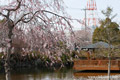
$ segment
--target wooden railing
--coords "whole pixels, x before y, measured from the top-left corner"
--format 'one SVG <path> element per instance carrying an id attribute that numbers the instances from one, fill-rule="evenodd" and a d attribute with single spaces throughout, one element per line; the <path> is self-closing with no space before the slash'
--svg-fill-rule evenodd
<path id="1" fill-rule="evenodd" d="M 74 63 L 74 65 L 85 66 L 91 66 L 89 65 L 94 66 L 108 66 L 108 62 L 110 61 L 107 60 L 75 60 Z M 111 60 L 111 66 L 120 66 L 120 60 Z"/>

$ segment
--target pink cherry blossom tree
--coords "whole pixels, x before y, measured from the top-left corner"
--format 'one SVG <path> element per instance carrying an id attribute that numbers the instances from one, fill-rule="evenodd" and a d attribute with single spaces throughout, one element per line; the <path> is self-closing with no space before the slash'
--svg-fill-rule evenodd
<path id="1" fill-rule="evenodd" d="M 64 38 L 59 38 L 52 33 L 59 31 L 60 31 L 61 37 L 65 36 L 64 35 L 64 30 L 67 29 L 70 31 L 72 31 L 72 25 L 69 23 L 71 22 L 70 18 L 66 18 L 68 17 L 64 9 L 64 2 L 61 0 L 6 0 L 6 4 L 0 5 L 0 17 L 5 20 L 5 22 L 3 26 L 7 26 L 5 30 L 7 30 L 6 35 L 7 33 L 7 37 L 5 39 L 7 47 L 7 52 L 5 60 L 5 66 L 6 80 L 10 80 L 10 58 L 11 52 L 13 45 L 13 38 L 15 35 L 14 30 L 17 26 L 17 28 L 21 28 L 21 30 L 24 30 L 25 34 L 30 35 L 32 36 L 25 38 L 25 36 L 20 35 L 23 40 L 25 41 L 29 41 L 31 46 L 30 46 L 31 48 L 39 46 L 34 44 L 39 44 L 43 45 L 44 48 L 48 48 L 52 51 L 51 46 L 57 45 L 56 43 L 58 39 L 60 39 L 64 40 Z M 40 38 L 41 40 L 40 42 L 39 42 L 39 41 Z M 40 34 L 38 35 L 35 34 Z M 38 42 L 40 43 L 38 43 L 35 42 Z M 2 3 L 2 0 L 1 1 Z M 38 32 L 40 33 L 37 33 Z M 32 39 L 33 38 L 35 39 Z M 53 38 L 55 39 L 52 39 Z"/>

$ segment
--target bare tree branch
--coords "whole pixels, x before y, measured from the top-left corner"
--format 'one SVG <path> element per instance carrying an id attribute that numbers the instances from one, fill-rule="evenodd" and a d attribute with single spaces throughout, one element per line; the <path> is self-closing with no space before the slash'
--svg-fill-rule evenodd
<path id="1" fill-rule="evenodd" d="M 11 11 L 15 11 L 19 9 L 21 5 L 22 0 L 17 0 L 18 4 L 16 8 L 10 9 L 6 9 L 4 10 Z"/>
<path id="2" fill-rule="evenodd" d="M 15 22 L 15 25 L 21 21 L 22 21 L 23 18 L 27 15 L 31 14 L 31 12 L 24 14 L 23 15 L 20 19 Z"/>
<path id="3" fill-rule="evenodd" d="M 46 12 L 54 15 L 62 18 L 66 21 L 70 28 L 72 29 L 72 27 L 70 23 L 67 19 L 67 18 L 57 14 L 50 11 L 44 10 L 42 10 L 42 12 Z M 74 32 L 72 30 L 72 34 L 75 36 Z"/>
<path id="4" fill-rule="evenodd" d="M 0 16 L 1 14 L 2 16 L 7 18 L 7 15 L 4 14 L 0 12 Z"/>
<path id="5" fill-rule="evenodd" d="M 30 22 L 39 11 L 36 11 L 34 14 L 31 12 L 24 14 L 23 15 L 15 24 L 15 25 L 21 21 L 25 23 L 26 23 Z M 30 20 L 25 21 L 26 18 L 23 18 L 28 15 L 30 14 L 34 15 L 30 18 L 28 19 Z"/>

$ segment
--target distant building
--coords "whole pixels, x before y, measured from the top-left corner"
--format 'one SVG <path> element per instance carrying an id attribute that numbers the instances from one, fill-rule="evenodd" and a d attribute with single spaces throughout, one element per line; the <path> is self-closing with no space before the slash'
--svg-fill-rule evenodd
<path id="1" fill-rule="evenodd" d="M 104 42 L 100 41 L 102 42 L 98 42 L 93 44 L 91 44 L 80 48 L 83 49 L 92 49 L 105 48 L 113 48 L 113 46 L 108 44 L 109 43 Z"/>

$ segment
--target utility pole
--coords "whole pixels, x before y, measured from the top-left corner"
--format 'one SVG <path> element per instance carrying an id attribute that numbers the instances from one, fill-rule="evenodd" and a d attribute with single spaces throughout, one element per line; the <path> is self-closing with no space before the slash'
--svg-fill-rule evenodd
<path id="1" fill-rule="evenodd" d="M 85 27 L 85 31 L 86 33 L 87 25 L 87 12 L 86 11 L 89 9 L 84 8 L 86 9 L 81 9 L 85 11 Z"/>
<path id="2" fill-rule="evenodd" d="M 86 35 L 87 29 L 87 11 L 88 9 L 86 7 L 85 9 L 81 9 L 85 11 L 85 25 L 84 23 L 85 29 L 85 40 L 87 40 L 87 33 Z"/>

